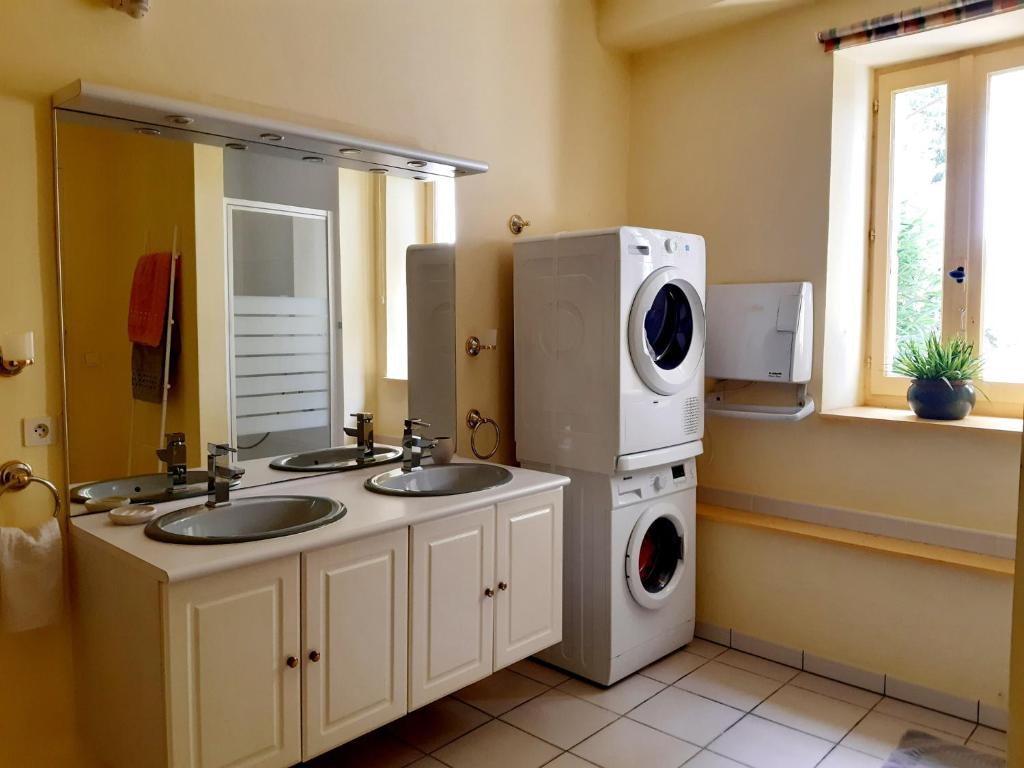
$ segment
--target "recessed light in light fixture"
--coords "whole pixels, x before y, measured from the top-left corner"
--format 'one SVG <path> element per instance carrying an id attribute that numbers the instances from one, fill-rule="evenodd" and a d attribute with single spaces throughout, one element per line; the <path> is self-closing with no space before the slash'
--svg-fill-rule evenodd
<path id="1" fill-rule="evenodd" d="M 150 127 L 137 127 L 133 129 L 137 134 L 152 136 L 158 136 L 162 134 L 158 129 Z"/>
<path id="2" fill-rule="evenodd" d="M 387 169 L 381 168 L 373 168 L 369 169 L 371 173 L 378 174 L 384 174 L 388 173 Z"/>
<path id="3" fill-rule="evenodd" d="M 418 175 L 413 177 L 414 180 L 421 181 L 426 181 L 426 177 Z"/>
<path id="4" fill-rule="evenodd" d="M 165 119 L 168 121 L 177 125 L 188 125 L 194 123 L 194 118 L 184 115 L 176 114 L 178 115 L 167 115 Z"/>
<path id="5" fill-rule="evenodd" d="M 324 157 L 309 155 L 311 156 L 303 156 L 302 160 L 306 162 L 319 164 L 324 162 Z"/>
<path id="6" fill-rule="evenodd" d="M 407 162 L 407 165 L 412 167 L 419 168 L 425 167 L 428 164 L 424 161 L 418 160 L 412 160 Z"/>
<path id="7" fill-rule="evenodd" d="M 230 142 L 226 144 L 225 143 L 225 147 L 230 149 L 242 151 L 247 150 L 247 145 L 243 143 L 235 142 Z"/>
<path id="8" fill-rule="evenodd" d="M 339 153 L 343 155 L 349 155 L 358 154 L 361 150 L 354 148 L 339 148 Z"/>
<path id="9" fill-rule="evenodd" d="M 266 132 L 260 134 L 260 138 L 267 141 L 274 141 L 272 142 L 282 141 L 284 137 L 276 133 Z"/>

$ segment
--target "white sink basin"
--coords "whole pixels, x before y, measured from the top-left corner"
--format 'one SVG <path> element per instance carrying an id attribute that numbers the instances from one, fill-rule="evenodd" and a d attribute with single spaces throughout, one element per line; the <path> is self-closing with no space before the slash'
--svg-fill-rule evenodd
<path id="1" fill-rule="evenodd" d="M 364 483 L 368 490 L 381 494 L 405 496 L 439 496 L 463 494 L 487 490 L 508 483 L 513 477 L 507 468 L 491 464 L 466 463 L 445 465 L 428 465 L 409 471 L 399 468 L 374 476 Z"/>
<path id="2" fill-rule="evenodd" d="M 297 472 L 312 472 L 343 471 L 364 468 L 400 459 L 402 452 L 400 448 L 384 445 L 375 445 L 373 458 L 363 457 L 364 449 L 354 446 L 335 447 L 281 457 L 273 460 L 270 465 L 274 469 Z"/>
<path id="3" fill-rule="evenodd" d="M 237 499 L 222 507 L 193 506 L 163 515 L 147 524 L 144 534 L 153 539 L 172 543 L 193 544 L 215 544 L 244 542 L 286 536 L 314 529 L 342 518 L 346 513 L 346 507 L 327 497 L 297 496 L 272 496 Z"/>
<path id="4" fill-rule="evenodd" d="M 177 499 L 192 498 L 205 495 L 208 487 L 207 472 L 203 470 L 189 470 L 184 484 L 173 487 L 166 474 L 155 474 L 134 476 L 90 483 L 77 486 L 71 489 L 71 502 L 84 503 L 89 500 L 117 496 L 130 498 L 132 503 L 155 503 Z M 234 480 L 231 485 L 236 487 L 241 480 Z"/>

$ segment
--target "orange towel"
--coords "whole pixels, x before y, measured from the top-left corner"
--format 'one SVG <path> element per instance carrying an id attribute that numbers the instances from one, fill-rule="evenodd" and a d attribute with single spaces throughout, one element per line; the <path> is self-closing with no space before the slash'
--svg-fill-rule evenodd
<path id="1" fill-rule="evenodd" d="M 143 255 L 136 264 L 133 278 L 128 319 L 128 335 L 132 342 L 151 347 L 160 346 L 166 324 L 168 295 L 170 276 L 171 254 L 166 252 Z"/>

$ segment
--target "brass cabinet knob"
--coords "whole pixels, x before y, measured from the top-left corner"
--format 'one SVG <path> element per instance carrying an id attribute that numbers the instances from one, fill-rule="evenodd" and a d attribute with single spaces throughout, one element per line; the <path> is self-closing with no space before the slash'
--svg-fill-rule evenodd
<path id="1" fill-rule="evenodd" d="M 502 591 L 504 591 L 508 589 L 508 584 L 505 582 L 499 582 L 498 585 L 498 589 Z"/>
<path id="2" fill-rule="evenodd" d="M 288 667 L 293 669 L 297 667 L 299 662 L 297 658 L 293 656 L 289 656 L 286 660 L 286 663 Z"/>
<path id="3" fill-rule="evenodd" d="M 493 589 L 489 587 L 487 587 L 484 591 L 484 595 L 489 598 L 493 598 L 495 593 Z"/>
<path id="4" fill-rule="evenodd" d="M 316 663 L 321 659 L 321 653 L 315 650 L 311 650 L 309 654 L 310 661 Z"/>

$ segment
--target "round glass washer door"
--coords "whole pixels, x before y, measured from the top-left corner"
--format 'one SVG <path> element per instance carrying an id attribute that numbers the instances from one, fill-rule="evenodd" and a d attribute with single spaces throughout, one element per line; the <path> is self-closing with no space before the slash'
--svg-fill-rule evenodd
<path id="1" fill-rule="evenodd" d="M 647 277 L 635 297 L 630 314 L 627 332 L 630 355 L 638 375 L 649 388 L 661 395 L 672 395 L 677 393 L 693 378 L 703 357 L 705 340 L 705 313 L 700 297 L 693 285 L 684 279 L 676 267 L 662 267 Z"/>
<path id="2" fill-rule="evenodd" d="M 640 516 L 631 533 L 627 547 L 626 566 L 627 585 L 632 598 L 642 606 L 649 609 L 660 609 L 677 588 L 682 578 L 688 538 L 685 524 L 677 508 L 668 503 L 658 503 L 649 508 Z"/>

